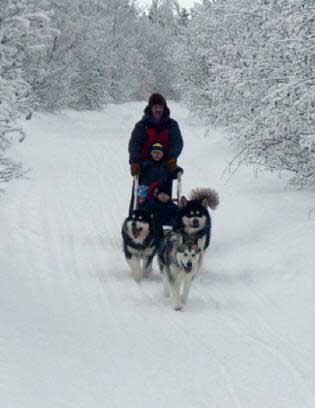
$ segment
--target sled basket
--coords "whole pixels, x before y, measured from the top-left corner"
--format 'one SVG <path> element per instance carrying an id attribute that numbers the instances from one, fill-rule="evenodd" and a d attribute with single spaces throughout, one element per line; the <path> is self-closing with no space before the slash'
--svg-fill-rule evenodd
<path id="1" fill-rule="evenodd" d="M 136 210 L 138 206 L 138 195 L 137 195 L 139 184 L 139 176 L 134 176 L 133 191 L 133 210 Z M 182 175 L 183 174 L 179 172 L 176 179 L 177 181 L 176 197 L 172 198 L 172 201 L 178 205 L 179 202 L 181 198 L 182 183 L 181 179 Z"/>

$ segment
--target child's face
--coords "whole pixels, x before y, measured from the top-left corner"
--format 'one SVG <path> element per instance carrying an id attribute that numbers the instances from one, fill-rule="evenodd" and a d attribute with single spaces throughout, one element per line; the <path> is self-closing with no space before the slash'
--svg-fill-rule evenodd
<path id="1" fill-rule="evenodd" d="M 162 151 L 152 151 L 151 156 L 152 157 L 154 161 L 159 161 L 163 158 L 164 154 Z"/>

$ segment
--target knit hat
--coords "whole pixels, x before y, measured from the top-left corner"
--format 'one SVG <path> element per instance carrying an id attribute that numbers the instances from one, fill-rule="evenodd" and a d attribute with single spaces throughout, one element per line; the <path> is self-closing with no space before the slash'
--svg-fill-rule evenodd
<path id="1" fill-rule="evenodd" d="M 150 153 L 158 151 L 164 153 L 164 149 L 162 144 L 158 143 L 154 143 L 151 147 L 150 149 Z"/>
<path id="2" fill-rule="evenodd" d="M 161 94 L 157 93 L 153 93 L 149 98 L 148 104 L 151 108 L 154 105 L 161 105 L 165 107 L 166 105 L 166 101 L 164 97 Z"/>

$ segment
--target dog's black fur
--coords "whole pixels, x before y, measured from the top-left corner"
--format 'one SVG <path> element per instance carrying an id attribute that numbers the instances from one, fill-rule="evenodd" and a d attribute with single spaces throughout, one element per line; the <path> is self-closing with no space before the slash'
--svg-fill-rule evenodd
<path id="1" fill-rule="evenodd" d="M 146 210 L 139 209 L 131 212 L 131 213 L 125 220 L 122 227 L 122 233 L 124 249 L 124 252 L 127 259 L 131 258 L 132 254 L 128 250 L 127 245 L 137 250 L 142 250 L 150 246 L 158 246 L 160 241 L 163 236 L 163 230 L 155 214 Z M 139 244 L 128 234 L 126 226 L 129 221 L 134 222 L 140 221 L 149 224 L 149 232 L 143 243 Z"/>
<path id="2" fill-rule="evenodd" d="M 185 202 L 185 198 L 181 200 L 180 208 L 177 215 L 176 223 L 175 227 L 175 231 L 179 232 L 183 234 L 184 240 L 191 239 L 197 244 L 199 240 L 205 237 L 205 243 L 202 249 L 204 250 L 208 247 L 210 243 L 211 233 L 211 218 L 206 206 L 203 205 L 201 201 L 197 200 L 190 200 Z M 185 216 L 188 219 L 192 226 L 192 228 L 188 230 L 185 226 L 183 220 Z M 199 218 L 204 216 L 206 220 L 204 227 L 201 229 L 197 229 L 200 224 Z M 194 228 L 196 230 L 194 233 Z"/>
<path id="3" fill-rule="evenodd" d="M 198 245 L 202 244 L 201 250 L 204 251 L 209 247 L 211 236 L 211 217 L 208 208 L 215 209 L 219 203 L 219 198 L 217 193 L 211 189 L 206 188 L 202 189 L 196 189 L 191 192 L 191 200 L 188 200 L 184 197 L 182 197 L 179 203 L 179 210 L 177 216 L 175 227 L 175 231 L 176 231 L 182 234 L 184 239 L 192 240 Z"/>
<path id="4" fill-rule="evenodd" d="M 153 213 L 143 209 L 139 209 L 131 212 L 131 213 L 124 221 L 121 232 L 122 233 L 124 253 L 127 261 L 132 259 L 134 256 L 145 259 L 144 269 L 146 270 L 152 263 L 152 261 L 158 249 L 159 243 L 163 236 L 163 231 L 162 226 L 159 222 L 158 217 Z M 141 242 L 137 239 L 137 232 L 138 234 L 137 226 L 142 226 L 147 228 L 147 234 Z M 129 233 L 128 230 L 128 224 L 129 226 Z"/>

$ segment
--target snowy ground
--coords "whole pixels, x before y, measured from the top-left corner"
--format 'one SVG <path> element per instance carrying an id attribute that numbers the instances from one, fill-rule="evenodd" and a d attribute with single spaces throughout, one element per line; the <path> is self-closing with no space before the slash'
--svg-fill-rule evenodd
<path id="1" fill-rule="evenodd" d="M 257 178 L 251 169 L 242 169 L 228 183 L 221 175 L 232 153 L 221 132 L 209 131 L 190 118 L 182 107 L 171 103 L 171 108 L 183 131 L 186 146 L 180 162 L 186 168 L 182 187 L 186 195 L 194 186 L 208 186 L 218 190 L 222 202 L 213 216 L 213 245 L 206 256 L 204 273 L 192 286 L 190 301 L 183 312 L 174 312 L 168 300 L 163 298 L 160 278 L 156 267 L 152 277 L 139 285 L 131 280 L 121 251 L 120 228 L 127 211 L 131 183 L 127 161 L 127 142 L 134 123 L 141 115 L 143 103 L 110 106 L 103 112 L 67 112 L 58 115 L 40 114 L 26 124 L 30 135 L 15 152 L 31 170 L 27 179 L 12 182 L 0 197 L 0 408 L 7 408 L 241 408 L 299 408 L 315 406 L 315 300 L 314 253 L 315 219 L 314 196 L 306 192 L 289 192 L 284 188 L 285 182 L 274 175 L 262 174 Z"/>

